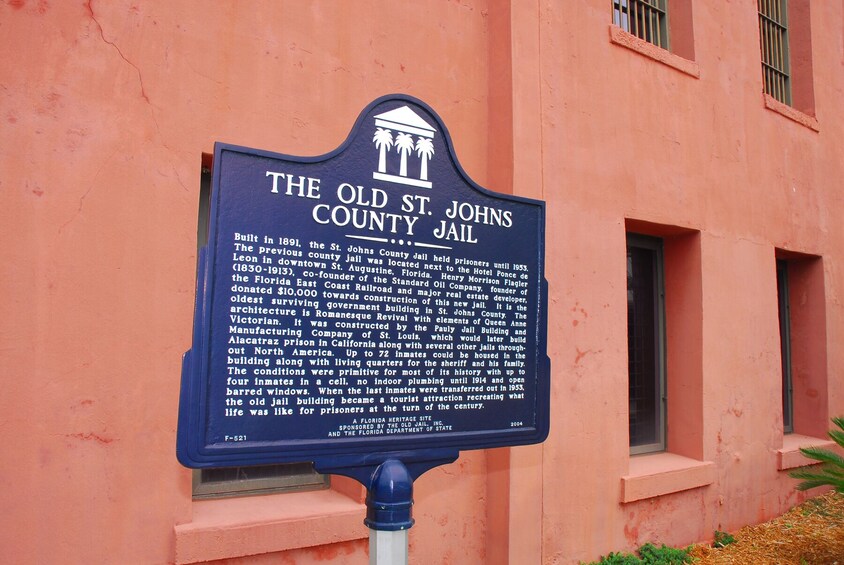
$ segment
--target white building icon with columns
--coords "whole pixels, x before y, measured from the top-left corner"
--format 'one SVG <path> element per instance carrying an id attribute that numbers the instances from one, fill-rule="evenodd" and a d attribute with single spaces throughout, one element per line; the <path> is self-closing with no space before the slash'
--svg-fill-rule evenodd
<path id="1" fill-rule="evenodd" d="M 428 164 L 434 154 L 433 140 L 436 130 L 406 105 L 399 108 L 374 116 L 376 129 L 372 140 L 379 152 L 378 170 L 373 173 L 373 179 L 431 189 L 432 184 L 428 179 Z M 414 154 L 419 160 L 419 178 L 408 177 L 408 160 Z M 389 174 L 387 164 L 389 159 L 399 158 L 399 175 Z"/>

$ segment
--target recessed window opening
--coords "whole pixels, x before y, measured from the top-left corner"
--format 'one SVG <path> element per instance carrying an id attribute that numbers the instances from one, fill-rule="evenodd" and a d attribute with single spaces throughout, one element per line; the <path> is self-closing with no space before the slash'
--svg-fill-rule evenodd
<path id="1" fill-rule="evenodd" d="M 193 497 L 197 499 L 268 494 L 289 491 L 312 490 L 329 488 L 328 476 L 317 473 L 310 462 L 298 463 L 208 469 L 195 471 Z"/>
<path id="2" fill-rule="evenodd" d="M 778 309 L 781 344 L 783 432 L 818 438 L 826 438 L 829 422 L 829 385 L 827 351 L 830 346 L 826 332 L 827 302 L 824 279 L 824 265 L 822 257 L 788 250 L 777 249 L 775 253 L 776 265 Z"/>
<path id="3" fill-rule="evenodd" d="M 787 18 L 787 0 L 757 0 L 758 4 L 760 43 L 764 88 L 765 92 L 777 100 L 785 104 L 791 105 L 791 87 L 789 53 L 789 40 Z"/>

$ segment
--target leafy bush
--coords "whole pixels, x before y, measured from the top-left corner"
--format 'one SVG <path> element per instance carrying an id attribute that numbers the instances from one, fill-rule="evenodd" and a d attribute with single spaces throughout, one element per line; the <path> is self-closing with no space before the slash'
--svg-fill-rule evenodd
<path id="1" fill-rule="evenodd" d="M 715 530 L 714 535 L 714 539 L 713 546 L 716 548 L 722 548 L 735 542 L 735 538 L 731 534 L 717 530 Z"/>
<path id="2" fill-rule="evenodd" d="M 844 459 L 838 454 L 826 449 L 814 447 L 801 448 L 801 452 L 808 458 L 821 462 L 823 466 L 819 469 L 804 468 L 790 473 L 790 477 L 803 480 L 797 486 L 797 490 L 806 490 L 821 486 L 830 486 L 840 493 L 844 493 Z M 833 429 L 828 432 L 829 437 L 838 445 L 844 448 L 844 417 L 838 417 L 831 420 L 838 428 L 838 430 Z"/>
<path id="3" fill-rule="evenodd" d="M 627 553 L 611 553 L 606 557 L 601 557 L 600 561 L 591 563 L 588 565 L 641 565 L 643 562 L 637 556 Z"/>
<path id="4" fill-rule="evenodd" d="M 645 544 L 638 551 L 643 563 L 649 565 L 680 565 L 691 562 L 688 549 L 679 549 L 673 548 L 663 545 L 658 548 L 651 544 Z"/>
<path id="5" fill-rule="evenodd" d="M 680 565 L 692 562 L 692 558 L 689 554 L 689 548 L 685 549 L 678 549 L 669 547 L 665 545 L 658 547 L 648 542 L 637 550 L 638 556 L 627 553 L 611 553 L 607 556 L 602 558 L 597 562 L 593 562 L 588 565 Z"/>

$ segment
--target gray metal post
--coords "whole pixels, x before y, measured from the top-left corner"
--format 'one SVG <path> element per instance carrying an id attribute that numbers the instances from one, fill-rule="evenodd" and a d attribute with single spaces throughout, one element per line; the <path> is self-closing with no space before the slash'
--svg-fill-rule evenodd
<path id="1" fill-rule="evenodd" d="M 370 529 L 369 538 L 370 565 L 406 565 L 408 562 L 408 530 L 387 531 Z"/>

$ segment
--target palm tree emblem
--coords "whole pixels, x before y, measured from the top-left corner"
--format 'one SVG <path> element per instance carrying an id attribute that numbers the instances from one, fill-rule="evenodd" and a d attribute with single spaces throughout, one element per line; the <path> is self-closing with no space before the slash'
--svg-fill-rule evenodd
<path id="1" fill-rule="evenodd" d="M 411 135 L 403 132 L 399 132 L 396 137 L 395 143 L 397 150 L 401 156 L 399 176 L 406 177 L 407 175 L 407 157 L 412 151 L 414 147 L 413 139 Z"/>
<path id="2" fill-rule="evenodd" d="M 377 128 L 373 138 L 373 141 L 380 152 L 379 155 L 378 170 L 381 174 L 386 172 L 386 152 L 392 148 L 393 144 L 393 137 L 390 129 L 381 128 Z"/>
<path id="3" fill-rule="evenodd" d="M 433 140 L 437 132 L 436 128 L 427 122 L 409 106 L 405 105 L 374 115 L 375 128 L 372 140 L 376 151 L 370 155 L 378 154 L 378 166 L 371 174 L 374 180 L 431 189 L 433 184 L 428 178 L 435 150 Z M 415 163 L 407 163 L 418 156 L 420 164 L 418 170 Z M 399 163 L 395 163 L 396 159 L 393 149 L 398 153 Z M 387 173 L 388 169 L 395 172 L 399 174 Z"/>
<path id="4" fill-rule="evenodd" d="M 425 137 L 418 137 L 415 147 L 417 155 L 421 160 L 421 165 L 420 178 L 423 180 L 428 180 L 428 162 L 434 153 L 433 141 L 429 138 Z"/>

